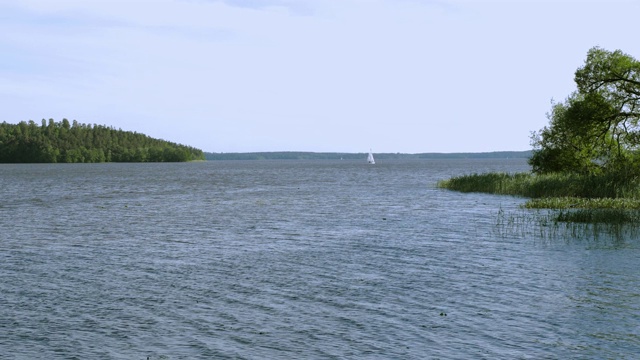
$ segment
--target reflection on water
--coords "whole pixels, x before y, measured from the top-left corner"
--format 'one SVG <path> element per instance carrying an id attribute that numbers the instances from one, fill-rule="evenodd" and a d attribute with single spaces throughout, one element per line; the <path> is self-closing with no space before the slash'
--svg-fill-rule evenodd
<path id="1" fill-rule="evenodd" d="M 637 236 L 587 237 L 584 228 L 558 228 L 554 236 L 510 214 L 532 214 L 518 207 L 526 199 L 479 194 L 464 194 L 437 189 L 434 183 L 450 176 L 483 171 L 527 171 L 525 160 L 508 160 L 426 160 L 378 162 L 375 166 L 348 161 L 308 161 L 214 162 L 178 164 L 114 164 L 0 165 L 0 277 L 0 352 L 5 359 L 130 358 L 134 359 L 255 358 L 354 358 L 452 359 L 467 358 L 632 358 L 640 352 L 639 329 L 640 303 Z"/>

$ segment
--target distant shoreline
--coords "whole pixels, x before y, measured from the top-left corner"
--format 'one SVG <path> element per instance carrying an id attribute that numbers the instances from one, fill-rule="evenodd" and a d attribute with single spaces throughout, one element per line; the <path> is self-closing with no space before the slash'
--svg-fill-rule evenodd
<path id="1" fill-rule="evenodd" d="M 257 152 L 235 153 L 217 153 L 205 152 L 205 158 L 210 161 L 227 160 L 332 160 L 357 160 L 366 159 L 367 153 L 342 153 L 320 152 L 308 152 L 280 151 L 278 152 Z M 495 159 L 518 158 L 527 159 L 531 157 L 532 151 L 498 151 L 494 152 L 462 153 L 421 153 L 415 154 L 393 153 L 374 153 L 376 160 L 395 159 Z"/>

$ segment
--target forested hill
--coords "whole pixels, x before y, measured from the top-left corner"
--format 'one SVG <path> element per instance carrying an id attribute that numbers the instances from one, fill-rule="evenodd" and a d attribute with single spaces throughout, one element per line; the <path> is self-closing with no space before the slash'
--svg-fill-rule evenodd
<path id="1" fill-rule="evenodd" d="M 40 126 L 33 121 L 10 124 L 3 122 L 0 126 L 0 163 L 71 163 L 120 162 L 179 162 L 205 159 L 203 151 L 195 148 L 149 137 L 143 134 L 113 128 L 100 125 L 80 124 L 74 120 L 72 124 L 66 119 L 56 123 L 52 118 L 48 122 L 43 119 Z"/>
<path id="2" fill-rule="evenodd" d="M 207 160 L 309 160 L 313 159 L 336 160 L 362 160 L 367 158 L 367 153 L 348 153 L 304 152 L 260 152 L 238 153 L 212 153 L 206 152 L 205 156 Z M 469 153 L 420 153 L 416 154 L 396 153 L 374 153 L 376 160 L 395 159 L 460 159 L 491 158 L 531 158 L 531 151 L 499 151 L 497 152 Z"/>

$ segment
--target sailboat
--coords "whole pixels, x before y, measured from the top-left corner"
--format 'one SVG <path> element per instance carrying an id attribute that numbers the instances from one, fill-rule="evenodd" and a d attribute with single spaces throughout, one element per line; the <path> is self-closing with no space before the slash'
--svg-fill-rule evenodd
<path id="1" fill-rule="evenodd" d="M 371 148 L 370 151 L 368 155 L 367 162 L 370 164 L 375 164 L 375 161 L 373 155 L 371 151 Z"/>

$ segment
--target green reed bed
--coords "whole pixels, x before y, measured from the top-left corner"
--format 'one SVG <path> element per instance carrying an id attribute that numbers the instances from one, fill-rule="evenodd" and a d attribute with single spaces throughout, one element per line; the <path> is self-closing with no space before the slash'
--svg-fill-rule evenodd
<path id="1" fill-rule="evenodd" d="M 537 175 L 530 173 L 487 173 L 465 175 L 441 181 L 437 185 L 438 187 L 463 192 L 479 192 L 527 197 L 531 198 L 522 206 L 526 209 L 549 209 L 562 211 L 553 211 L 544 216 L 536 216 L 538 222 L 544 223 L 571 222 L 579 223 L 636 224 L 640 229 L 640 178 L 620 176 L 616 174 L 600 175 L 557 174 Z"/>
<path id="2" fill-rule="evenodd" d="M 506 174 L 508 173 L 487 173 L 483 174 L 472 174 L 455 177 L 445 180 L 438 181 L 438 187 L 461 192 L 477 192 L 508 195 L 521 195 L 525 186 L 531 180 L 531 175 L 526 173 Z"/>
<path id="3" fill-rule="evenodd" d="M 543 198 L 536 198 L 528 200 L 524 205 L 525 208 L 534 209 L 569 209 L 573 208 L 578 209 L 609 209 L 632 210 L 640 210 L 640 199 L 620 198 L 590 198 L 568 197 L 547 197 Z"/>
<path id="4" fill-rule="evenodd" d="M 555 174 L 537 175 L 530 173 L 486 173 L 484 174 L 469 174 L 440 181 L 436 186 L 447 189 L 464 192 L 478 192 L 519 196 L 534 198 L 557 197 L 562 198 L 566 197 L 583 198 L 635 198 L 640 199 L 640 179 L 635 178 L 627 179 L 614 175 L 595 175 Z"/>

